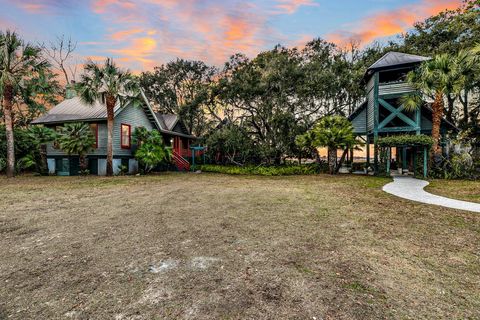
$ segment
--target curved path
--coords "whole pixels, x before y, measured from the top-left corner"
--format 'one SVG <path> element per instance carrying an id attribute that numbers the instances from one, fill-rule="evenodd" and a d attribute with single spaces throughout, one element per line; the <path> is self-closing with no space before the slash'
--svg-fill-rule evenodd
<path id="1" fill-rule="evenodd" d="M 456 209 L 476 212 L 480 212 L 480 203 L 474 203 L 465 201 L 457 200 L 435 195 L 434 195 L 423 190 L 430 182 L 409 177 L 394 177 L 394 181 L 384 186 L 383 191 L 396 196 L 406 199 L 423 203 L 436 205 Z"/>

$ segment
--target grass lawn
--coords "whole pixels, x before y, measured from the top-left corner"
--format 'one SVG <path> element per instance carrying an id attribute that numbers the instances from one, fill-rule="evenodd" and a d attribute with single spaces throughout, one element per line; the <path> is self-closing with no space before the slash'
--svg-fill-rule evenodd
<path id="1" fill-rule="evenodd" d="M 260 177 L 207 174 L 165 174 L 160 176 L 103 178 L 93 177 L 21 177 L 10 181 L 0 177 L 0 319 L 335 319 L 479 319 L 480 313 L 480 215 L 415 203 L 393 197 L 380 190 L 386 179 L 356 176 L 331 176 Z"/>
<path id="2" fill-rule="evenodd" d="M 480 203 L 480 181 L 456 180 L 432 180 L 429 186 L 426 187 L 426 190 L 432 193 L 456 199 Z"/>

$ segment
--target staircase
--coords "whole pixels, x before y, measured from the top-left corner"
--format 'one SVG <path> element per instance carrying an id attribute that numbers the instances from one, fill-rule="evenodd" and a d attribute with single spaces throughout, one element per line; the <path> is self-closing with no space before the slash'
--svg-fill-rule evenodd
<path id="1" fill-rule="evenodd" d="M 179 171 L 189 171 L 190 169 L 190 163 L 181 156 L 177 151 L 173 150 L 172 153 L 172 158 L 176 166 Z"/>

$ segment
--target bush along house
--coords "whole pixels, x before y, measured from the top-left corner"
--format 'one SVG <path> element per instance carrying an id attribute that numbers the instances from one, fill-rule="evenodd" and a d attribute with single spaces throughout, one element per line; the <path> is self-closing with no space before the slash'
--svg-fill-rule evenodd
<path id="1" fill-rule="evenodd" d="M 406 80 L 407 74 L 429 58 L 420 56 L 394 52 L 389 52 L 367 69 L 363 80 L 366 86 L 367 95 L 365 101 L 348 117 L 353 125 L 355 133 L 366 144 L 366 169 L 371 168 L 375 174 L 385 173 L 390 175 L 393 170 L 399 174 L 410 174 L 428 176 L 428 151 L 429 147 L 425 142 L 431 134 L 432 128 L 432 110 L 425 98 L 422 106 L 414 111 L 408 112 L 402 104 L 402 97 L 416 93 L 416 89 L 411 86 Z M 456 132 L 457 128 L 449 122 L 443 119 L 441 123 L 442 147 L 446 153 L 447 132 Z M 349 156 L 353 161 L 353 149 Z M 387 141 L 393 143 L 382 143 Z"/>
<path id="2" fill-rule="evenodd" d="M 133 156 L 137 146 L 133 144 L 132 135 L 136 128 L 143 127 L 149 130 L 156 129 L 163 135 L 165 145 L 172 148 L 174 164 L 178 170 L 190 170 L 190 164 L 187 159 L 191 154 L 190 146 L 197 139 L 189 133 L 177 115 L 155 113 L 142 91 L 141 97 L 134 102 L 127 103 L 122 106 L 119 104 L 115 107 L 113 137 L 113 167 L 115 175 L 119 173 L 121 167 L 126 168 L 127 172 L 131 174 L 138 172 L 138 163 Z M 96 141 L 91 151 L 87 155 L 89 173 L 97 175 L 106 175 L 107 141 L 107 119 L 105 104 L 99 101 L 92 105 L 85 103 L 71 91 L 67 89 L 67 98 L 38 119 L 34 120 L 31 124 L 40 125 L 56 129 L 67 123 L 82 122 L 89 124 Z M 49 143 L 47 147 L 47 158 L 49 173 L 60 175 L 77 175 L 79 171 L 79 156 L 69 155 L 57 147 L 55 143 Z"/>

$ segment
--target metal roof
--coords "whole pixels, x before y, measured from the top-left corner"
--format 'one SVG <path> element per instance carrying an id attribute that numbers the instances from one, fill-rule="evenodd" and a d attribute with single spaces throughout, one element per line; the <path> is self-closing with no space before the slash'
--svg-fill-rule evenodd
<path id="1" fill-rule="evenodd" d="M 44 115 L 32 121 L 32 124 L 49 124 L 82 121 L 90 121 L 107 120 L 107 115 L 106 108 L 104 104 L 98 101 L 91 105 L 82 101 L 80 97 L 72 97 L 74 98 L 66 99 L 51 109 Z M 197 138 L 192 135 L 173 131 L 173 129 L 179 120 L 178 115 L 168 114 L 162 114 L 153 112 L 148 101 L 142 91 L 142 97 L 145 102 L 142 106 L 149 120 L 156 125 L 161 132 L 171 135 L 195 139 Z M 114 109 L 115 116 L 117 115 L 121 108 L 119 103 Z"/>
<path id="2" fill-rule="evenodd" d="M 159 121 L 162 126 L 162 129 L 172 131 L 175 126 L 179 119 L 180 118 L 176 115 L 172 114 L 165 114 L 155 113 L 155 114 Z"/>
<path id="3" fill-rule="evenodd" d="M 425 61 L 430 60 L 430 58 L 422 56 L 403 53 L 397 52 L 389 52 L 381 58 L 368 68 L 368 70 L 373 70 L 380 69 L 393 66 L 404 65 L 419 63 Z"/>
<path id="4" fill-rule="evenodd" d="M 78 96 L 70 99 L 67 99 L 60 103 L 50 110 L 44 115 L 32 121 L 32 124 L 40 124 L 55 123 L 77 121 L 99 120 L 104 119 L 107 117 L 105 105 L 98 101 L 91 105 L 82 101 Z M 120 104 L 117 104 L 114 110 L 115 114 L 120 108 Z"/>

